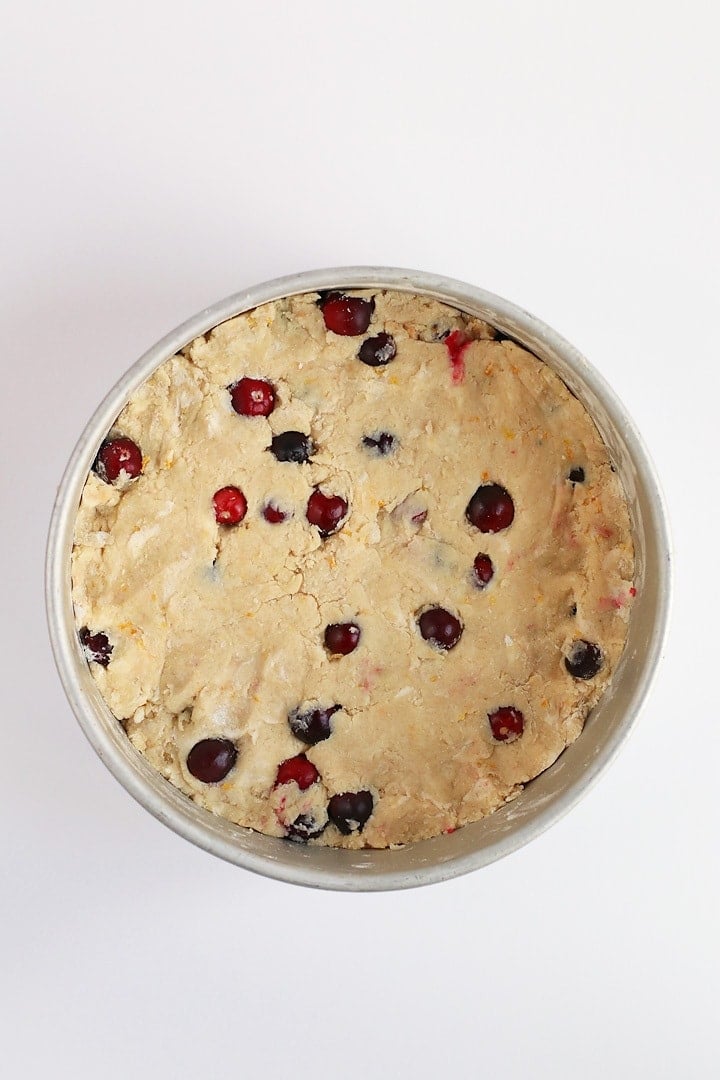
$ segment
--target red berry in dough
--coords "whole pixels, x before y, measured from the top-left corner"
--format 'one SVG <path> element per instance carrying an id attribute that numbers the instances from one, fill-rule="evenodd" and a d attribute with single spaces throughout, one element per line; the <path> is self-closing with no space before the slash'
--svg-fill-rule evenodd
<path id="1" fill-rule="evenodd" d="M 247 501 L 242 491 L 234 486 L 227 486 L 217 491 L 213 497 L 213 502 L 217 524 L 228 525 L 236 525 L 243 521 L 247 511 Z"/>
<path id="2" fill-rule="evenodd" d="M 475 527 L 484 533 L 496 533 L 509 527 L 514 518 L 514 504 L 512 498 L 506 489 L 498 484 L 492 483 L 479 486 L 470 500 L 466 509 L 466 518 Z"/>
<path id="3" fill-rule="evenodd" d="M 476 556 L 473 567 L 475 582 L 480 588 L 484 588 L 491 580 L 494 574 L 494 568 L 490 558 L 487 554 L 481 553 Z"/>
<path id="4" fill-rule="evenodd" d="M 266 381 L 248 378 L 242 378 L 228 388 L 230 393 L 232 406 L 235 411 L 240 415 L 253 417 L 258 416 L 268 416 L 273 410 L 275 406 L 275 391 L 273 385 Z"/>
<path id="5" fill-rule="evenodd" d="M 488 718 L 493 736 L 497 741 L 508 742 L 513 741 L 521 736 L 524 730 L 524 717 L 522 711 L 510 706 L 504 706 L 491 713 Z"/>
<path id="6" fill-rule="evenodd" d="M 308 501 L 306 515 L 309 522 L 318 527 L 321 535 L 326 536 L 337 530 L 347 514 L 348 504 L 342 497 L 335 495 L 326 495 L 317 488 L 311 495 Z"/>
<path id="7" fill-rule="evenodd" d="M 460 620 L 444 608 L 437 607 L 426 610 L 419 616 L 418 623 L 421 635 L 424 639 L 437 648 L 443 650 L 450 650 L 457 644 L 462 634 L 463 628 Z"/>
<path id="8" fill-rule="evenodd" d="M 133 479 L 140 475 L 142 471 L 142 454 L 139 448 L 130 438 L 119 437 L 105 441 L 98 453 L 94 467 L 96 472 L 104 482 L 111 484 L 115 483 L 123 472 L 128 478 Z"/>
<path id="9" fill-rule="evenodd" d="M 309 761 L 303 753 L 281 763 L 278 769 L 276 781 L 276 786 L 285 784 L 295 781 L 301 790 L 305 790 L 318 780 L 319 774 L 313 763 Z"/>
<path id="10" fill-rule="evenodd" d="M 322 304 L 322 311 L 326 327 L 329 331 L 342 336 L 356 336 L 364 333 L 368 328 L 374 307 L 373 300 L 346 296 L 340 293 L 332 293 Z"/>
<path id="11" fill-rule="evenodd" d="M 348 655 L 357 647 L 361 633 L 359 625 L 352 623 L 329 624 L 325 629 L 324 638 L 325 645 L 330 654 Z"/>

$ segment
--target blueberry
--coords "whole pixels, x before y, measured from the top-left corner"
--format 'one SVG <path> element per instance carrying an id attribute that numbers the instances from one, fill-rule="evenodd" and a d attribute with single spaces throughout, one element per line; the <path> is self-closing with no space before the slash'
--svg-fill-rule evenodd
<path id="1" fill-rule="evenodd" d="M 363 446 L 381 456 L 385 456 L 393 451 L 395 444 L 395 439 L 393 435 L 387 432 L 381 432 L 376 435 L 363 437 Z"/>
<path id="2" fill-rule="evenodd" d="M 362 344 L 358 352 L 358 359 L 365 364 L 372 367 L 386 366 L 396 355 L 396 346 L 394 338 L 389 334 L 383 332 L 374 337 L 367 338 Z"/>
<path id="3" fill-rule="evenodd" d="M 373 811 L 373 797 L 369 791 L 338 793 L 331 798 L 328 807 L 328 816 L 342 834 L 349 835 L 354 832 L 361 832 Z"/>
<path id="4" fill-rule="evenodd" d="M 579 638 L 573 643 L 565 660 L 566 669 L 571 676 L 578 679 L 591 679 L 600 671 L 604 660 L 602 652 L 598 645 Z"/>
<path id="5" fill-rule="evenodd" d="M 297 431 L 288 431 L 272 437 L 270 449 L 277 460 L 281 462 L 307 463 L 314 452 L 315 448 L 309 436 Z"/>
<path id="6" fill-rule="evenodd" d="M 308 744 L 313 745 L 330 737 L 332 730 L 331 717 L 342 707 L 338 705 L 333 705 L 325 708 L 311 708 L 307 709 L 297 708 L 288 715 L 288 722 L 292 733 L 300 740 Z"/>
<path id="7" fill-rule="evenodd" d="M 200 741 L 193 746 L 187 757 L 187 769 L 197 779 L 206 784 L 216 783 L 224 779 L 235 765 L 237 758 L 237 750 L 234 744 L 228 739 L 208 738 Z"/>

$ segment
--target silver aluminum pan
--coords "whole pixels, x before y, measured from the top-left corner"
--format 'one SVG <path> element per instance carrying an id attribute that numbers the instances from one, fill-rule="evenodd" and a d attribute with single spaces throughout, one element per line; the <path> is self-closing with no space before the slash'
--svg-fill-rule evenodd
<path id="1" fill-rule="evenodd" d="M 662 655 L 670 606 L 670 543 L 667 516 L 655 471 L 634 424 L 610 387 L 582 355 L 556 332 L 514 304 L 468 284 L 424 272 L 382 267 L 352 267 L 319 270 L 296 274 L 251 287 L 200 312 L 167 335 L 135 363 L 100 404 L 77 443 L 59 487 L 50 525 L 46 570 L 46 598 L 49 629 L 57 667 L 70 704 L 89 741 L 116 779 L 154 816 L 197 845 L 248 870 L 293 883 L 338 890 L 365 891 L 407 888 L 441 881 L 487 865 L 535 838 L 572 808 L 609 765 L 635 723 Z M 483 820 L 443 836 L 391 850 L 350 851 L 293 844 L 242 828 L 203 810 L 156 773 L 132 745 L 100 696 L 78 643 L 71 599 L 70 562 L 74 523 L 83 486 L 101 442 L 132 393 L 156 367 L 196 337 L 237 314 L 282 297 L 319 289 L 388 288 L 428 295 L 485 320 L 516 339 L 553 368 L 589 410 L 607 444 L 629 500 L 636 553 L 638 594 L 632 609 L 627 645 L 610 687 L 586 723 L 583 733 L 548 770 L 528 785 L 519 797 Z"/>

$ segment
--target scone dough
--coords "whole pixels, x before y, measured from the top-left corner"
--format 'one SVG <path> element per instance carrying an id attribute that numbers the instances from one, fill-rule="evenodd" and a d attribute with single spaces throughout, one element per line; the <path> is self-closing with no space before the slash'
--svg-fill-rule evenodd
<path id="1" fill-rule="evenodd" d="M 90 665 L 103 697 L 137 749 L 174 785 L 215 814 L 277 837 L 301 814 L 325 824 L 332 794 L 370 790 L 375 807 L 363 830 L 345 836 L 331 823 L 313 844 L 380 848 L 433 836 L 481 818 L 514 796 L 573 740 L 613 674 L 625 641 L 633 585 L 633 549 L 625 497 L 602 440 L 585 409 L 547 365 L 490 327 L 430 299 L 403 293 L 358 291 L 352 295 L 375 298 L 372 323 L 362 338 L 328 332 L 315 293 L 273 302 L 225 322 L 158 367 L 132 397 L 112 429 L 142 447 L 143 474 L 131 482 L 110 485 L 91 471 L 79 507 L 71 566 L 77 626 L 106 634 L 113 647 L 109 666 Z M 479 484 L 503 484 L 514 500 L 515 518 L 508 529 L 485 535 L 469 524 L 464 510 Z M 192 745 L 209 736 L 230 739 L 238 749 L 237 764 L 220 784 L 201 784 L 186 768 Z M 330 738 L 307 748 L 290 731 L 288 713 L 311 703 L 339 706 Z M 276 389 L 276 408 L 267 418 L 238 416 L 227 388 L 243 377 L 267 379 Z M 446 652 L 432 647 L 418 632 L 418 613 L 438 605 L 459 616 L 464 628 L 458 646 Z M 342 528 L 324 540 L 306 518 L 307 498 L 317 488 L 347 499 L 350 510 Z M 277 461 L 268 450 L 272 436 L 292 429 L 310 434 L 316 450 L 307 464 Z M 235 528 L 216 524 L 211 497 L 227 484 L 239 487 L 247 498 L 248 514 Z M 605 661 L 593 679 L 571 678 L 564 660 L 576 639 L 599 644 Z M 306 790 L 275 783 L 279 763 L 305 750 L 321 777 Z M 351 621 L 361 626 L 361 642 L 351 655 L 330 658 L 322 640 L 327 624 Z M 398 355 L 386 366 L 370 367 L 356 358 L 363 338 L 384 331 L 394 336 Z M 503 743 L 493 738 L 487 716 L 504 705 L 523 711 L 523 736 Z M 473 580 L 473 561 L 480 551 L 490 556 L 495 574 L 485 589 Z M 470 338 L 459 368 L 442 336 L 455 329 Z M 381 456 L 362 441 L 384 431 L 394 435 L 392 452 Z M 281 524 L 269 524 L 261 514 L 269 500 L 293 515 Z M 567 479 L 573 467 L 583 467 L 584 483 Z"/>

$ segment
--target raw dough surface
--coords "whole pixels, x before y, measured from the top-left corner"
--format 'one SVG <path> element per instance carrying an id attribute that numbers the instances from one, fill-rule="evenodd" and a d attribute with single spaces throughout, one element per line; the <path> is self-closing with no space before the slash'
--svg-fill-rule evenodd
<path id="1" fill-rule="evenodd" d="M 398 356 L 384 367 L 371 368 L 356 358 L 362 339 L 327 332 L 315 293 L 277 301 L 227 321 L 166 362 L 137 390 L 112 429 L 142 447 L 143 475 L 115 486 L 90 473 L 77 518 L 72 568 L 77 625 L 106 633 L 114 649 L 108 666 L 90 665 L 103 696 L 134 744 L 164 776 L 199 804 L 239 824 L 279 837 L 301 813 L 325 824 L 329 796 L 369 789 L 375 808 L 363 830 L 344 837 L 332 823 L 313 844 L 384 847 L 430 837 L 480 818 L 513 797 L 575 738 L 613 673 L 624 645 L 633 587 L 633 553 L 625 496 L 589 414 L 545 364 L 488 326 L 429 299 L 394 292 L 354 292 L 376 300 L 368 337 L 385 330 L 395 337 Z M 482 534 L 466 521 L 465 508 L 478 485 L 493 481 L 507 487 L 516 505 L 513 525 L 497 534 Z M 210 737 L 230 738 L 238 748 L 237 764 L 220 784 L 202 784 L 189 773 L 185 758 L 196 741 Z M 339 704 L 330 738 L 307 749 L 290 731 L 287 714 L 304 703 Z M 227 387 L 244 376 L 269 380 L 276 386 L 277 406 L 268 418 L 235 414 Z M 418 634 L 417 615 L 431 605 L 458 613 L 465 628 L 456 648 L 442 653 Z M 307 499 L 317 486 L 349 501 L 344 527 L 324 540 L 305 518 Z M 290 429 L 309 433 L 317 449 L 310 463 L 277 462 L 268 449 L 273 435 Z M 598 643 L 605 658 L 600 674 L 588 681 L 570 677 L 563 660 L 576 638 Z M 216 525 L 211 496 L 227 484 L 241 487 L 249 503 L 246 518 L 235 528 Z M 305 750 L 322 778 L 304 792 L 294 783 L 274 786 L 279 763 Z M 353 654 L 330 658 L 322 641 L 326 624 L 357 621 L 363 634 Z M 524 712 L 525 730 L 514 742 L 497 742 L 492 735 L 487 715 L 508 704 Z M 441 334 L 459 328 L 473 339 L 463 354 L 464 373 L 452 363 Z M 493 560 L 495 576 L 484 590 L 473 583 L 473 559 L 481 551 Z M 395 450 L 383 457 L 363 446 L 363 436 L 392 432 Z M 269 524 L 260 514 L 268 499 L 294 515 L 282 524 Z M 575 466 L 584 468 L 585 483 L 568 482 Z"/>

